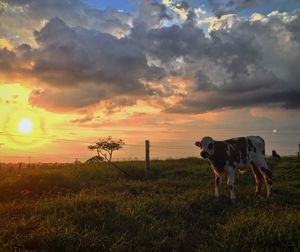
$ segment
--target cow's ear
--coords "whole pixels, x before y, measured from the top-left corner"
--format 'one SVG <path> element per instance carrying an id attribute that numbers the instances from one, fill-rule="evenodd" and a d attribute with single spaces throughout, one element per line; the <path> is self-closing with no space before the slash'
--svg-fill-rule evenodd
<path id="1" fill-rule="evenodd" d="M 198 141 L 194 143 L 196 144 L 195 145 L 200 148 L 202 147 L 200 142 Z"/>

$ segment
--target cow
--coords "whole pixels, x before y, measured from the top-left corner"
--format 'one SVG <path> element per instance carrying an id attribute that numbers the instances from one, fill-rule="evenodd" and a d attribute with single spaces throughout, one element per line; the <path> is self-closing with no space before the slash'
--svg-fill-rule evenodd
<path id="1" fill-rule="evenodd" d="M 256 182 L 256 187 L 255 196 L 260 194 L 263 181 L 265 181 L 267 192 L 267 197 L 270 197 L 272 186 L 272 171 L 268 166 L 265 157 L 265 143 L 262 137 L 256 136 L 251 136 L 234 138 L 223 141 L 216 141 L 212 138 L 207 136 L 200 141 L 195 142 L 195 145 L 200 148 L 200 157 L 203 159 L 208 159 L 215 175 L 215 197 L 219 199 L 221 180 L 221 175 L 225 174 L 228 178 L 227 182 L 230 192 L 231 203 L 235 203 L 236 198 L 234 190 L 235 171 L 236 169 L 243 170 L 245 167 L 250 165 Z"/>
<path id="2" fill-rule="evenodd" d="M 281 159 L 281 156 L 275 151 L 277 150 L 272 150 L 272 157 L 276 159 Z"/>

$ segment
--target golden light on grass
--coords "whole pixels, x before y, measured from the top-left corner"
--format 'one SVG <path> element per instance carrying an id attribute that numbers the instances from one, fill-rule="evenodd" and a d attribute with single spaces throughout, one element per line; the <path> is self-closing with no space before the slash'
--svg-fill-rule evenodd
<path id="1" fill-rule="evenodd" d="M 17 131 L 24 134 L 29 134 L 33 132 L 33 124 L 31 120 L 26 118 L 22 118 L 18 123 L 17 127 Z"/>

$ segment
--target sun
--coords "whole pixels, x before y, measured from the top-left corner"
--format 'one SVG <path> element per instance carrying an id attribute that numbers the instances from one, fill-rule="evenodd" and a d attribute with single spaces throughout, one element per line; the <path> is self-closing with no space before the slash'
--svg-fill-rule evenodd
<path id="1" fill-rule="evenodd" d="M 25 134 L 29 134 L 33 132 L 33 124 L 31 120 L 26 118 L 21 119 L 18 123 L 18 129 L 17 127 L 18 132 Z"/>

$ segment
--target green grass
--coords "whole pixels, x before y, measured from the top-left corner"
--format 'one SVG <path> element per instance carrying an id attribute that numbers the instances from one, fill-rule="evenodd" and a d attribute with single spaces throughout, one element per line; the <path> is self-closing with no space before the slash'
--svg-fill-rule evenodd
<path id="1" fill-rule="evenodd" d="M 100 166 L 88 165 L 75 165 L 35 168 L 7 171 L 0 171 L 0 251 L 205 251 L 300 251 L 300 169 L 281 177 L 279 175 L 300 164 L 295 158 L 284 158 L 280 161 L 268 160 L 274 171 L 273 190 L 274 194 L 271 199 L 266 199 L 264 190 L 262 196 L 254 197 L 255 185 L 250 168 L 242 175 L 237 175 L 236 188 L 237 204 L 231 205 L 223 178 L 222 196 L 218 202 L 213 195 L 213 174 L 208 163 L 195 158 L 151 162 L 152 175 L 150 180 L 144 181 L 144 163 L 137 161 L 116 163 L 133 177 L 128 178 L 107 163 Z"/>

